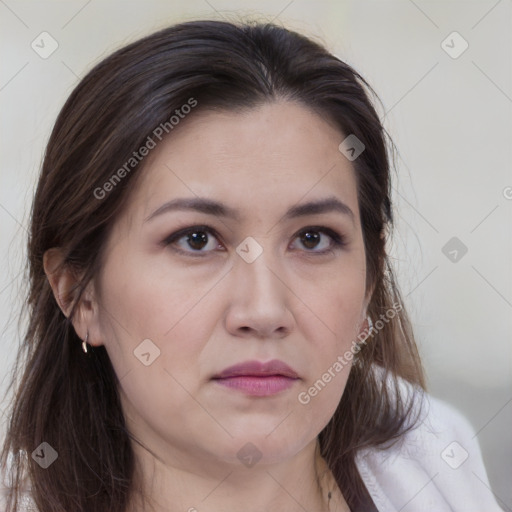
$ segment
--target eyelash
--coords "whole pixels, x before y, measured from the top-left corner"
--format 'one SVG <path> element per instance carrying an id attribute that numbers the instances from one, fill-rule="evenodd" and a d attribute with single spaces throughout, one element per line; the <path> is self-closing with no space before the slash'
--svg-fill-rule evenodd
<path id="1" fill-rule="evenodd" d="M 332 242 L 330 247 L 321 251 L 307 250 L 305 251 L 310 254 L 323 255 L 330 254 L 346 245 L 346 241 L 344 236 L 329 228 L 324 226 L 309 226 L 304 228 L 295 235 L 294 240 L 308 232 L 317 232 L 326 234 L 331 238 Z M 212 234 L 216 239 L 220 241 L 220 237 L 215 229 L 206 225 L 197 225 L 182 229 L 168 236 L 162 241 L 162 245 L 166 247 L 172 244 L 187 235 L 197 232 L 206 232 Z M 178 248 L 173 248 L 174 251 L 194 257 L 203 257 L 202 253 L 208 254 L 208 253 L 213 251 L 185 251 Z"/>

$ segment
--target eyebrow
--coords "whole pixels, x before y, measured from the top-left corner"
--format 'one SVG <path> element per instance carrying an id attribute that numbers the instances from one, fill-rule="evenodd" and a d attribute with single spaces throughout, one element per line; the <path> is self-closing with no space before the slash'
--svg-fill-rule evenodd
<path id="1" fill-rule="evenodd" d="M 199 198 L 178 198 L 165 203 L 146 218 L 144 222 L 147 222 L 159 215 L 173 211 L 177 211 L 190 210 L 219 217 L 229 218 L 240 221 L 241 217 L 239 211 L 220 202 L 211 199 Z M 290 220 L 298 217 L 335 212 L 348 216 L 353 224 L 355 221 L 355 216 L 350 207 L 335 197 L 331 196 L 320 200 L 312 201 L 302 204 L 293 206 L 289 208 L 282 218 L 282 220 Z"/>

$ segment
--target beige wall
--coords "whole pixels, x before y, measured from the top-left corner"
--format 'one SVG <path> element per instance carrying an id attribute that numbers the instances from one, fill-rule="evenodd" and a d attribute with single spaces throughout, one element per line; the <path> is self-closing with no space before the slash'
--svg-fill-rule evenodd
<path id="1" fill-rule="evenodd" d="M 190 0 L 186 2 L 41 1 L 27 2 L 8 0 L 0 4 L 2 74 L 0 80 L 1 125 L 0 210 L 0 348 L 1 352 L 0 375 L 4 379 L 14 354 L 16 331 L 12 316 L 19 305 L 26 219 L 38 168 L 51 127 L 66 97 L 88 69 L 115 48 L 153 30 L 178 21 L 203 17 L 219 18 L 259 12 L 324 41 L 335 54 L 352 65 L 368 79 L 383 101 L 387 127 L 400 151 L 396 188 L 397 226 L 392 252 L 422 351 L 432 393 L 452 403 L 469 418 L 478 434 L 493 488 L 504 507 L 512 508 L 511 471 L 512 388 L 511 383 L 512 282 L 511 267 L 512 225 L 512 54 L 512 4 L 507 1 L 376 1 L 318 2 L 297 0 L 247 2 Z M 31 47 L 31 42 L 45 30 L 59 43 L 56 51 L 44 60 Z M 454 236 L 469 249 L 459 261 L 451 262 L 441 249 Z M 465 41 L 453 35 L 443 42 L 455 30 L 470 46 L 458 57 Z"/>

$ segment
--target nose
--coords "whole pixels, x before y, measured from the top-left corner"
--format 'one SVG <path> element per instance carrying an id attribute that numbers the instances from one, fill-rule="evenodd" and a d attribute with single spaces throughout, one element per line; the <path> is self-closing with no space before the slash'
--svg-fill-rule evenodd
<path id="1" fill-rule="evenodd" d="M 292 332 L 294 324 L 294 318 L 290 308 L 293 294 L 287 284 L 283 270 L 268 258 L 265 250 L 253 263 L 248 263 L 241 258 L 236 260 L 230 274 L 230 298 L 226 320 L 226 329 L 233 335 L 239 337 L 255 337 L 265 339 L 277 339 L 285 337 Z"/>

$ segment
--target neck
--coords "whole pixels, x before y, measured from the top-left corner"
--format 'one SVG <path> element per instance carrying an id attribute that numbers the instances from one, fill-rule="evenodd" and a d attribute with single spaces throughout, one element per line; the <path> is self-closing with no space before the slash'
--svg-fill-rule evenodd
<path id="1" fill-rule="evenodd" d="M 258 512 L 262 510 L 286 512 L 301 512 L 308 510 L 327 512 L 344 512 L 349 510 L 330 471 L 325 462 L 320 456 L 318 441 L 315 439 L 300 452 L 290 459 L 274 464 L 258 464 L 249 468 L 239 465 L 218 463 L 213 467 L 206 461 L 199 461 L 177 464 L 156 455 L 135 442 L 133 446 L 137 462 L 136 478 L 143 488 L 145 502 L 153 512 L 219 512 L 229 510 L 242 509 L 246 512 Z M 139 511 L 142 507 L 134 502 L 129 508 L 129 512 Z M 179 457 L 173 457 L 174 460 L 184 460 Z"/>

